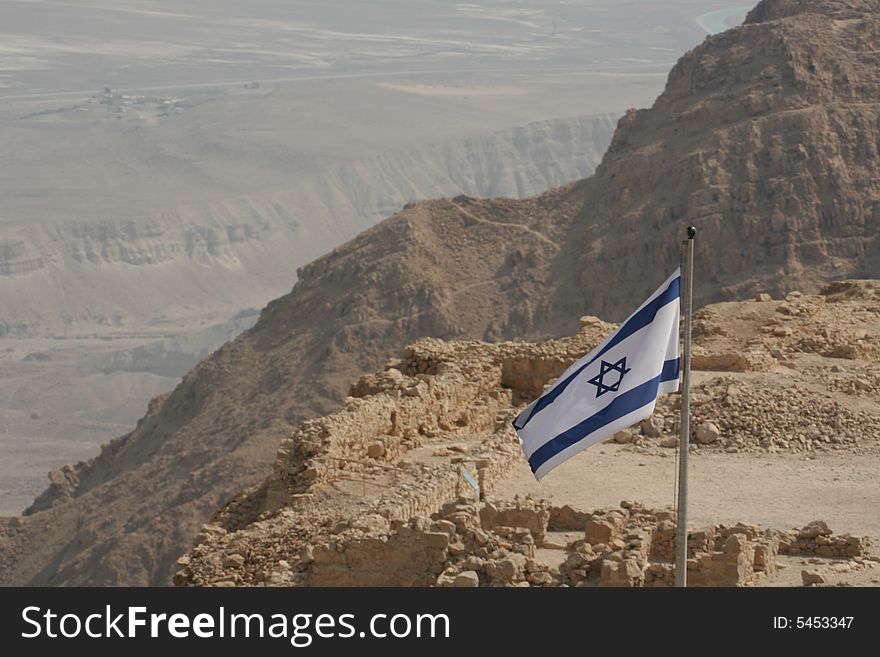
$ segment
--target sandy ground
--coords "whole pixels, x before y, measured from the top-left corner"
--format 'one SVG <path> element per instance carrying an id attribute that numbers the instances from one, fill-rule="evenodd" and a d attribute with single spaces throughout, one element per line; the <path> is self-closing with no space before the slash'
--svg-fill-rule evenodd
<path id="1" fill-rule="evenodd" d="M 880 468 L 880 455 L 856 456 L 844 453 L 821 456 L 811 460 L 796 454 L 694 454 L 689 460 L 689 519 L 693 525 L 746 522 L 782 529 L 802 526 L 815 519 L 824 519 L 835 532 L 865 534 L 880 542 L 880 487 L 876 474 Z M 665 458 L 635 453 L 623 446 L 604 444 L 581 453 L 545 477 L 542 482 L 536 482 L 524 461 L 514 475 L 498 485 L 492 494 L 505 498 L 526 494 L 585 509 L 619 504 L 620 500 L 632 500 L 659 507 L 673 504 L 675 491 L 675 460 L 673 451 Z"/>
<path id="2" fill-rule="evenodd" d="M 798 454 L 713 454 L 693 454 L 689 460 L 689 521 L 691 525 L 752 523 L 768 528 L 789 529 L 802 526 L 813 520 L 822 519 L 836 532 L 870 536 L 875 547 L 880 545 L 880 487 L 876 474 L 880 468 L 880 455 L 827 454 L 809 460 Z M 634 500 L 653 507 L 671 506 L 674 502 L 676 462 L 673 449 L 666 458 L 636 453 L 621 445 L 603 444 L 580 453 L 537 483 L 524 460 L 511 476 L 492 489 L 490 495 L 505 498 L 526 494 L 582 509 L 615 506 L 622 500 Z M 880 586 L 880 567 L 867 567 L 853 571 L 841 562 L 780 556 L 779 562 L 783 567 L 776 577 L 759 581 L 762 586 L 800 586 L 802 569 L 819 571 L 829 584 Z"/>

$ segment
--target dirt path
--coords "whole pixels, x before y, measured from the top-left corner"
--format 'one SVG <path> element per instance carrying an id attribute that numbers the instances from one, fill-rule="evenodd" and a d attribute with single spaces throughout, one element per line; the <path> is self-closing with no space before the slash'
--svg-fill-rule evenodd
<path id="1" fill-rule="evenodd" d="M 509 227 L 525 232 L 557 249 L 559 248 L 559 245 L 544 234 L 529 227 L 521 224 L 497 221 L 492 221 L 473 213 L 459 204 L 451 201 L 451 205 L 456 208 L 459 212 L 476 222 L 486 224 Z"/>

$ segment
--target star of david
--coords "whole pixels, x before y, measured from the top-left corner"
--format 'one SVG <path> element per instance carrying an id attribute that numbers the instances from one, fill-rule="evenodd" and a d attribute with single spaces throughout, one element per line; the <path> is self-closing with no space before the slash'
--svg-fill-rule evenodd
<path id="1" fill-rule="evenodd" d="M 608 392 L 617 392 L 624 377 L 631 369 L 626 367 L 626 356 L 614 363 L 610 363 L 604 360 L 601 361 L 599 374 L 598 374 L 587 382 L 597 387 L 597 398 Z M 605 376 L 612 372 L 617 372 L 616 381 L 610 384 L 605 382 Z M 612 373 L 609 378 L 616 378 Z"/>

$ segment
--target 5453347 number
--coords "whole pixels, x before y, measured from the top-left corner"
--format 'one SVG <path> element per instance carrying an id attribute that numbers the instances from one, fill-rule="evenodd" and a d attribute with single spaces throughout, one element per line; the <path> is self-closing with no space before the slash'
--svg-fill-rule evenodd
<path id="1" fill-rule="evenodd" d="M 854 618 L 853 616 L 827 617 L 829 616 L 810 616 L 806 617 L 800 616 L 791 618 L 782 616 L 776 616 L 773 620 L 773 625 L 774 629 L 849 629 L 852 625 Z"/>

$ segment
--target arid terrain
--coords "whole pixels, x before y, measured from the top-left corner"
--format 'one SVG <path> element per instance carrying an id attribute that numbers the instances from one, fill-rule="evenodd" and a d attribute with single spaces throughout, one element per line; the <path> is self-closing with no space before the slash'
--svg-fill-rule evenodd
<path id="1" fill-rule="evenodd" d="M 172 390 L 196 363 L 256 321 L 259 308 L 292 289 L 298 268 L 414 201 L 448 195 L 525 197 L 590 175 L 607 147 L 617 119 L 628 107 L 648 105 L 661 90 L 669 66 L 710 31 L 724 29 L 723 16 L 696 0 L 676 0 L 635 15 L 606 0 L 584 6 L 498 0 L 467 3 L 342 0 L 161 1 L 11 0 L 0 5 L 0 321 L 0 514 L 20 513 L 46 484 L 46 470 L 95 456 L 101 444 L 132 429 L 153 397 Z"/>
<path id="2" fill-rule="evenodd" d="M 4 373 L 0 385 L 0 448 L 7 457 L 0 468 L 0 513 L 20 512 L 44 486 L 46 469 L 93 456 L 99 444 L 128 431 L 143 414 L 149 399 L 172 389 L 195 364 L 257 321 L 259 307 L 290 289 L 298 267 L 417 198 L 465 191 L 478 196 L 525 195 L 590 174 L 610 140 L 616 114 L 517 124 L 506 130 L 474 125 L 472 138 L 424 144 L 413 133 L 411 146 L 383 152 L 379 143 L 360 145 L 360 152 L 379 154 L 346 162 L 344 154 L 318 172 L 292 173 L 289 185 L 279 179 L 276 190 L 257 192 L 268 180 L 254 171 L 250 196 L 210 202 L 185 200 L 172 190 L 155 191 L 156 198 L 125 202 L 127 189 L 151 177 L 149 165 L 125 167 L 127 181 L 114 174 L 103 184 L 119 198 L 102 200 L 94 209 L 71 201 L 69 219 L 45 219 L 45 202 L 35 209 L 15 207 L 22 196 L 33 206 L 33 180 L 50 175 L 41 155 L 27 168 L 20 157 L 9 158 L 16 171 L 3 213 L 15 221 L 0 224 L 0 366 Z M 120 152 L 136 151 L 152 138 L 130 128 L 108 136 L 101 105 L 86 103 L 73 121 L 63 120 L 65 131 L 85 127 L 57 162 L 83 161 L 81 171 L 89 172 L 100 143 L 109 162 Z M 174 120 L 187 126 L 157 126 L 159 139 L 188 141 L 194 132 L 244 110 L 233 94 L 197 108 Z M 431 98 L 407 104 L 410 111 L 426 120 L 457 114 L 455 99 L 430 109 Z M 278 91 L 261 100 L 276 110 L 267 117 L 253 111 L 255 123 L 277 124 L 294 96 Z M 290 158 L 301 155 L 303 167 L 314 166 L 303 150 L 309 127 L 288 131 Z M 38 118 L 30 122 L 28 140 L 46 143 L 59 127 Z M 386 92 L 372 98 L 376 105 L 405 104 L 406 92 Z M 253 142 L 228 155 L 244 162 L 263 147 Z M 94 184 L 84 178 L 70 181 L 71 186 Z M 172 166 L 186 170 L 199 162 L 178 163 Z"/>
<path id="3" fill-rule="evenodd" d="M 701 491 L 700 468 L 729 463 L 831 463 L 843 453 L 874 469 L 876 454 L 876 283 L 831 283 L 880 277 L 880 188 L 877 183 L 880 19 L 871 0 L 764 0 L 740 27 L 711 37 L 677 61 L 653 107 L 625 113 L 594 176 L 526 199 L 480 199 L 464 196 L 406 205 L 403 210 L 298 270 L 293 290 L 265 306 L 254 326 L 197 364 L 171 393 L 156 398 L 134 430 L 112 441 L 97 457 L 52 471 L 51 485 L 22 516 L 0 522 L 0 581 L 9 584 L 167 584 L 182 567 L 176 560 L 200 537 L 179 582 L 265 582 L 266 570 L 240 553 L 224 566 L 228 530 L 240 528 L 245 547 L 255 531 L 254 553 L 269 565 L 283 552 L 280 582 L 291 582 L 302 572 L 289 549 L 321 540 L 342 521 L 378 504 L 374 531 L 437 509 L 429 500 L 452 500 L 460 483 L 449 463 L 459 453 L 501 458 L 488 474 L 490 486 L 505 486 L 523 464 L 507 427 L 510 414 L 611 327 L 597 320 L 576 337 L 546 346 L 545 340 L 574 335 L 584 313 L 619 322 L 678 264 L 682 227 L 691 222 L 699 231 L 695 278 L 697 305 L 769 295 L 774 300 L 733 307 L 729 323 L 724 305 L 701 311 L 699 370 L 713 374 L 700 396 L 695 427 L 711 421 L 718 439 L 695 457 L 695 491 Z M 343 458 L 408 459 L 400 484 L 385 502 L 335 493 L 326 468 L 304 465 L 323 453 L 340 417 L 361 412 L 356 431 L 339 439 Z M 695 495 L 694 515 L 700 522 L 768 522 L 781 531 L 819 519 L 863 552 L 863 536 L 878 538 L 860 511 L 819 518 L 801 508 L 772 515 L 741 490 L 711 508 L 720 495 Z M 660 478 L 650 485 L 601 504 L 631 499 L 657 506 L 670 503 L 668 446 L 674 407 L 659 408 L 659 434 L 612 450 L 622 466 L 632 457 Z M 468 347 L 473 343 L 417 342 L 400 367 L 356 387 L 341 416 L 335 416 L 353 382 L 401 352 L 407 344 L 426 337 L 449 340 L 533 341 Z M 840 476 L 861 500 L 876 500 L 860 462 Z M 450 352 L 472 349 L 481 354 L 477 367 L 434 371 Z M 407 414 L 370 393 L 385 384 L 412 402 Z M 454 376 L 449 404 L 430 397 L 429 380 Z M 835 552 L 838 538 L 808 529 L 811 551 Z M 708 564 L 730 532 L 715 530 L 704 538 Z M 457 450 L 429 443 L 450 431 L 467 443 Z M 342 493 L 369 488 L 357 471 L 340 485 Z M 732 540 L 738 556 L 773 549 Z M 219 530 L 198 533 L 220 508 Z M 434 490 L 407 503 L 409 494 L 423 485 Z M 270 535 L 262 536 L 258 514 L 265 512 Z M 444 408 L 468 408 L 447 419 Z M 584 498 L 584 513 L 600 504 Z M 823 469 L 815 480 L 838 477 Z M 582 459 L 606 458 L 596 450 Z M 655 513 L 645 527 L 663 522 Z"/>
<path id="4" fill-rule="evenodd" d="M 196 549 L 179 560 L 178 585 L 317 585 L 420 584 L 457 585 L 529 583 L 668 584 L 668 512 L 637 520 L 631 502 L 621 512 L 640 527 L 638 531 L 606 509 L 636 498 L 650 509 L 670 508 L 674 502 L 679 394 L 662 398 L 652 418 L 580 454 L 537 483 L 526 465 L 510 422 L 526 400 L 609 332 L 610 326 L 588 316 L 576 338 L 537 344 L 422 341 L 408 347 L 401 358 L 354 384 L 343 411 L 307 423 L 282 444 L 271 477 L 231 503 L 201 532 Z M 801 585 L 801 569 L 829 583 L 880 584 L 880 560 L 869 549 L 880 542 L 880 490 L 874 477 L 880 458 L 880 281 L 846 281 L 830 285 L 814 297 L 792 291 L 783 302 L 762 294 L 757 301 L 707 305 L 695 317 L 692 456 L 689 511 L 694 543 L 713 535 L 704 563 L 694 556 L 694 584 Z M 481 484 L 486 506 L 476 504 L 462 468 Z M 731 529 L 757 545 L 726 544 Z M 746 559 L 732 575 L 726 571 L 731 553 Z M 792 528 L 797 539 L 816 539 L 809 549 L 784 533 Z M 550 508 L 542 520 L 531 498 Z M 498 533 L 496 546 L 480 529 Z M 581 511 L 560 519 L 567 506 Z M 500 508 L 506 519 L 489 519 Z"/>

